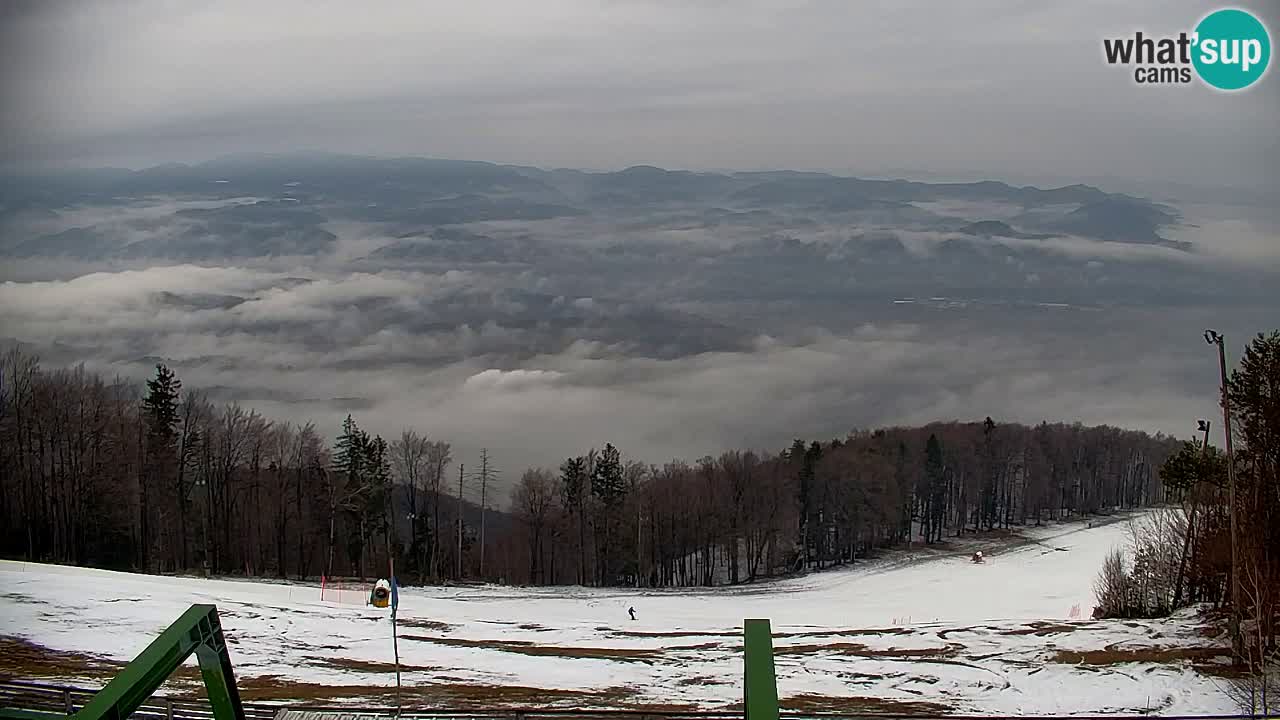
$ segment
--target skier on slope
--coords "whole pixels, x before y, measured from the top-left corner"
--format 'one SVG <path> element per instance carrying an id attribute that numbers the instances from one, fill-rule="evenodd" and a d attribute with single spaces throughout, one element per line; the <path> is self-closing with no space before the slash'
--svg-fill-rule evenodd
<path id="1" fill-rule="evenodd" d="M 636 613 L 634 607 L 629 607 L 628 612 L 632 621 L 636 620 Z"/>

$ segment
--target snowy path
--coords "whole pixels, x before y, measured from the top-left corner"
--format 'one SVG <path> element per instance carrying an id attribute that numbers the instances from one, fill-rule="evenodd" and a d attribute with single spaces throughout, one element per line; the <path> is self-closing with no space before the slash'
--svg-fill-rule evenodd
<path id="1" fill-rule="evenodd" d="M 978 566 L 961 556 L 908 563 L 886 561 L 744 589 L 684 592 L 502 587 L 402 589 L 400 656 L 417 702 L 462 703 L 473 697 L 512 704 L 726 706 L 741 700 L 741 619 L 762 616 L 773 621 L 780 694 L 797 709 L 894 708 L 907 711 L 928 702 L 954 711 L 1039 714 L 1153 710 L 1184 713 L 1232 712 L 1216 681 L 1173 655 L 1212 646 L 1189 617 L 1168 621 L 1068 621 L 1073 605 L 1089 618 L 1092 580 L 1106 550 L 1125 541 L 1124 523 L 1086 530 L 1077 525 L 1026 531 L 1036 541 L 998 554 Z M 295 686 L 309 698 L 383 700 L 393 681 L 387 611 L 322 603 L 316 586 L 148 576 L 0 561 L 0 633 L 51 648 L 127 661 L 191 603 L 217 603 L 246 697 L 282 697 L 281 685 Z M 1105 649 L 1119 653 L 1146 648 L 1161 648 L 1160 662 L 1060 662 L 1062 653 Z M 640 619 L 628 621 L 626 609 L 634 604 Z M 66 679 L 84 679 L 72 669 Z"/>

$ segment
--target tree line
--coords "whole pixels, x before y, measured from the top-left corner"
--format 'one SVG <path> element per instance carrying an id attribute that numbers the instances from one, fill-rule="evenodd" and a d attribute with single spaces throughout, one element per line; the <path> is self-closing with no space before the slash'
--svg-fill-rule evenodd
<path id="1" fill-rule="evenodd" d="M 488 454 L 467 473 L 448 443 L 408 429 L 391 441 L 364 431 L 350 415 L 332 435 L 313 425 L 273 421 L 237 404 L 214 404 L 162 364 L 144 385 L 75 368 L 47 369 L 16 348 L 0 358 L 0 553 L 10 557 L 144 571 L 290 577 L 382 577 L 393 558 L 402 582 L 440 582 L 475 579 L 513 583 L 645 586 L 710 586 L 848 564 L 891 545 L 943 542 L 946 538 L 1164 501 L 1168 490 L 1157 469 L 1180 448 L 1173 438 L 1104 426 L 976 422 L 858 431 L 834 440 L 799 440 L 779 451 L 734 451 L 656 466 L 625 457 L 613 443 L 569 457 L 556 468 L 527 468 L 512 486 L 506 513 L 492 507 L 497 473 Z M 1207 593 L 1196 578 L 1188 584 L 1188 598 Z"/>
<path id="2" fill-rule="evenodd" d="M 195 572 L 307 578 L 378 573 L 395 547 L 409 570 L 437 580 L 449 578 L 450 548 L 424 544 L 425 530 L 464 516 L 466 508 L 440 501 L 444 474 L 452 461 L 449 443 L 427 440 L 408 430 L 393 444 L 362 431 L 349 416 L 332 444 L 312 423 L 275 422 L 237 404 L 215 405 L 200 391 L 184 390 L 178 377 L 163 364 L 143 387 L 119 377 L 108 380 L 81 367 L 45 370 L 34 357 L 13 349 L 0 360 L 0 553 L 10 557 L 151 572 Z M 403 502 L 414 517 L 402 530 L 389 521 L 398 477 L 410 491 Z"/>
<path id="3" fill-rule="evenodd" d="M 735 584 L 770 576 L 852 563 L 882 548 L 909 543 L 939 543 L 950 537 L 1144 505 L 1164 500 L 1164 490 L 1155 468 L 1179 446 L 1172 438 L 1103 426 L 998 424 L 989 417 L 982 423 L 939 423 L 920 428 L 891 428 L 857 432 L 826 442 L 798 440 L 780 452 L 732 451 L 690 463 L 675 460 L 660 466 L 622 459 L 613 444 L 565 460 L 558 469 L 527 469 L 513 490 L 511 509 L 524 536 L 517 541 L 527 568 L 509 567 L 507 579 L 523 583 L 621 585 L 654 587 Z"/>

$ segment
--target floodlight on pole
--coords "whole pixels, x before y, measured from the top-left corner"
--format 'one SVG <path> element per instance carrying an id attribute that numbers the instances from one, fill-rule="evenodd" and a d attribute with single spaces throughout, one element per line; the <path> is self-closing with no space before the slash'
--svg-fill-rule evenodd
<path id="1" fill-rule="evenodd" d="M 1216 345 L 1218 350 L 1221 386 L 1221 405 L 1223 414 L 1225 447 L 1228 479 L 1228 495 L 1230 528 L 1231 566 L 1232 640 L 1237 656 L 1241 652 L 1242 640 L 1240 633 L 1240 619 L 1242 608 L 1240 604 L 1240 591 L 1237 507 L 1232 442 L 1230 402 L 1228 387 L 1227 365 L 1225 354 L 1225 340 L 1223 335 L 1212 329 L 1206 329 L 1203 334 L 1207 344 Z"/>

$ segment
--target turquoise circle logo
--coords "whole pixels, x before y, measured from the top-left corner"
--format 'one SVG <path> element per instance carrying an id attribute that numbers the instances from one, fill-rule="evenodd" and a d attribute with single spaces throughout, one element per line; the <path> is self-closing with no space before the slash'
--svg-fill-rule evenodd
<path id="1" fill-rule="evenodd" d="M 1267 69 L 1271 53 L 1271 42 L 1265 26 L 1254 15 L 1242 10 L 1230 8 L 1218 10 L 1204 17 L 1196 27 L 1193 42 L 1195 46 L 1192 62 L 1201 79 L 1210 86 L 1225 91 L 1241 90 L 1259 81 Z"/>

